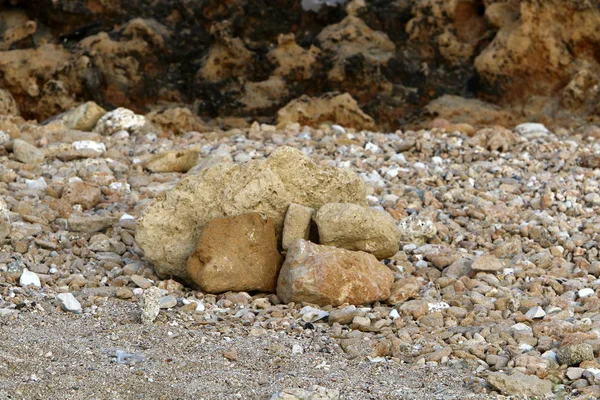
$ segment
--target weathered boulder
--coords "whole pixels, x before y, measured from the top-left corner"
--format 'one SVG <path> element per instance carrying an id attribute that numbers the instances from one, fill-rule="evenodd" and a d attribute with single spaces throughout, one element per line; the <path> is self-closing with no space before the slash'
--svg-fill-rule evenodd
<path id="1" fill-rule="evenodd" d="M 220 293 L 228 291 L 250 291 L 275 292 L 279 269 L 283 260 L 281 255 L 278 251 L 274 224 L 272 219 L 262 216 L 258 213 L 247 213 L 239 216 L 213 219 L 204 227 L 195 250 L 187 260 L 187 270 L 190 277 L 203 291 L 213 293 Z"/>
<path id="2" fill-rule="evenodd" d="M 299 150 L 281 146 L 265 160 L 248 162 L 242 165 L 218 164 L 201 171 L 196 175 L 186 177 L 172 190 L 159 194 L 145 210 L 139 221 L 136 233 L 137 243 L 154 266 L 159 275 L 187 278 L 186 261 L 192 251 L 205 224 L 214 218 L 244 214 L 250 212 L 260 212 L 273 219 L 280 240 L 285 214 L 289 205 L 295 203 L 315 208 L 330 202 L 345 202 L 366 205 L 366 194 L 364 182 L 351 170 L 330 167 L 320 168 Z"/>
<path id="3" fill-rule="evenodd" d="M 314 220 L 318 227 L 320 243 L 345 249 L 362 251 L 373 254 L 379 259 L 389 258 L 398 252 L 400 243 L 400 233 L 396 226 L 396 221 L 386 212 L 348 203 L 330 203 L 324 205 L 315 213 Z"/>
<path id="4" fill-rule="evenodd" d="M 280 271 L 277 287 L 277 295 L 285 302 L 307 302 L 323 306 L 328 305 L 338 306 L 344 303 L 359 305 L 385 300 L 390 294 L 390 289 L 393 282 L 393 273 L 370 254 L 314 244 L 300 239 L 295 242 L 289 247 L 286 259 Z"/>
<path id="5" fill-rule="evenodd" d="M 288 208 L 285 218 L 282 235 L 282 247 L 285 251 L 295 240 L 300 239 L 308 240 L 310 235 L 310 230 L 312 218 L 314 211 L 312 208 L 293 203 Z"/>

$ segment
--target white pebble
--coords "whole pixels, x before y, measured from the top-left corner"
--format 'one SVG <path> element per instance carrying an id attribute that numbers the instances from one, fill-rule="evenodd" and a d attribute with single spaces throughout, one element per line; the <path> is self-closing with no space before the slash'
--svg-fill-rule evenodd
<path id="1" fill-rule="evenodd" d="M 47 184 L 44 178 L 40 176 L 40 178 L 33 180 L 26 179 L 25 182 L 29 190 L 44 190 L 47 188 Z"/>
<path id="2" fill-rule="evenodd" d="M 56 296 L 59 304 L 63 310 L 75 313 L 81 313 L 82 309 L 80 302 L 74 297 L 72 293 L 61 293 Z"/>
<path id="3" fill-rule="evenodd" d="M 578 291 L 578 294 L 579 298 L 586 298 L 591 296 L 595 293 L 593 289 L 589 288 L 583 288 Z"/>
<path id="4" fill-rule="evenodd" d="M 25 286 L 32 285 L 39 287 L 41 287 L 41 283 L 39 278 L 37 274 L 25 268 L 21 274 L 19 282 L 21 286 Z"/>

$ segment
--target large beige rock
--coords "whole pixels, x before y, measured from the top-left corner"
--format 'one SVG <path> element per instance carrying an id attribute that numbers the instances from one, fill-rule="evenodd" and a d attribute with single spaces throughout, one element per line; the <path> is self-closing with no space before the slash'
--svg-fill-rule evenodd
<path id="1" fill-rule="evenodd" d="M 298 240 L 289 247 L 286 259 L 280 271 L 277 287 L 277 294 L 283 302 L 307 302 L 323 306 L 328 305 L 338 306 L 344 303 L 359 305 L 385 300 L 390 294 L 390 289 L 393 282 L 393 273 L 370 254 L 314 244 L 304 240 Z"/>
<path id="2" fill-rule="evenodd" d="M 318 227 L 320 243 L 350 250 L 364 251 L 372 254 L 379 259 L 389 258 L 398 252 L 400 244 L 400 233 L 396 226 L 396 220 L 386 212 L 348 203 L 330 203 L 324 205 L 315 213 L 314 220 Z"/>
<path id="3" fill-rule="evenodd" d="M 136 233 L 137 243 L 154 266 L 159 275 L 187 278 L 186 261 L 192 251 L 205 224 L 214 218 L 244 214 L 250 212 L 260 212 L 273 219 L 280 240 L 285 214 L 289 205 L 295 203 L 315 208 L 330 202 L 345 202 L 366 205 L 365 183 L 351 170 L 330 167 L 320 168 L 299 150 L 281 146 L 265 160 L 248 162 L 242 165 L 220 164 L 208 168 L 195 175 L 186 177 L 172 190 L 159 194 L 145 210 L 139 221 Z"/>
<path id="4" fill-rule="evenodd" d="M 195 250 L 187 260 L 187 270 L 190 277 L 203 291 L 213 293 L 220 293 L 228 291 L 252 291 L 275 292 L 279 269 L 283 260 L 281 255 L 278 251 L 274 222 L 258 213 L 249 213 L 240 216 L 213 219 L 204 227 Z"/>

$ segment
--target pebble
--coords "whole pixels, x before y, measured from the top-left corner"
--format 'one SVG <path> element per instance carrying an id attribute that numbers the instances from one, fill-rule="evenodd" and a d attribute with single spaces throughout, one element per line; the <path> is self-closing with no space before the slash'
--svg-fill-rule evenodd
<path id="1" fill-rule="evenodd" d="M 61 293 L 56 296 L 59 304 L 61 308 L 65 311 L 72 312 L 77 314 L 82 312 L 82 307 L 79 301 L 74 297 L 72 293 Z"/>
<path id="2" fill-rule="evenodd" d="M 177 300 L 174 296 L 170 295 L 165 296 L 161 297 L 159 304 L 159 308 L 162 309 L 167 309 L 175 307 L 177 304 Z"/>
<path id="3" fill-rule="evenodd" d="M 23 271 L 21 275 L 19 280 L 19 284 L 22 286 L 35 285 L 33 286 L 41 287 L 41 283 L 39 278 L 37 274 L 27 269 L 23 269 Z"/>
<path id="4" fill-rule="evenodd" d="M 142 307 L 141 320 L 142 324 L 152 324 L 158 316 L 160 309 L 161 294 L 158 288 L 153 286 L 144 291 L 142 297 Z"/>

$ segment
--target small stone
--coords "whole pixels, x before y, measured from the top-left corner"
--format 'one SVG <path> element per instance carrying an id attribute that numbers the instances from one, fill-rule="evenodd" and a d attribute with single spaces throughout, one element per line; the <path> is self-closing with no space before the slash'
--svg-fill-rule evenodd
<path id="1" fill-rule="evenodd" d="M 429 239 L 433 238 L 437 233 L 437 229 L 434 223 L 430 219 L 418 217 L 413 215 L 404 218 L 399 222 L 398 227 L 400 234 L 401 241 L 404 242 L 418 244 L 423 244 Z"/>
<path id="2" fill-rule="evenodd" d="M 489 373 L 487 380 L 490 385 L 504 395 L 517 395 L 543 398 L 552 394 L 552 389 L 553 385 L 551 381 L 547 380 L 543 380 L 533 375 L 526 375 L 520 372 L 516 372 L 511 375 L 498 372 Z"/>
<path id="3" fill-rule="evenodd" d="M 329 313 L 317 308 L 309 306 L 305 306 L 300 310 L 300 314 L 304 322 L 314 322 L 328 317 Z"/>
<path id="4" fill-rule="evenodd" d="M 337 400 L 341 397 L 339 391 L 335 389 L 328 389 L 321 386 L 313 385 L 310 389 L 290 388 L 283 389 L 282 391 L 275 393 L 270 397 L 270 400 Z"/>
<path id="5" fill-rule="evenodd" d="M 391 289 L 391 293 L 388 299 L 387 298 L 387 303 L 393 305 L 402 303 L 409 299 L 415 298 L 418 296 L 420 288 L 423 286 L 422 278 L 412 276 L 395 281 Z"/>
<path id="6" fill-rule="evenodd" d="M 473 262 L 471 266 L 472 270 L 477 272 L 481 271 L 486 272 L 495 272 L 500 271 L 504 269 L 504 265 L 495 255 L 487 253 L 476 258 Z"/>
<path id="7" fill-rule="evenodd" d="M 143 289 L 147 289 L 151 287 L 152 283 L 146 278 L 142 276 L 136 274 L 132 274 L 130 278 L 137 286 Z"/>
<path id="8" fill-rule="evenodd" d="M 101 117 L 106 114 L 106 110 L 92 101 L 89 101 L 80 105 L 74 109 L 62 114 L 60 118 L 66 127 L 70 129 L 89 132 L 92 131 Z"/>
<path id="9" fill-rule="evenodd" d="M 411 315 L 414 319 L 418 319 L 429 312 L 429 303 L 425 300 L 410 300 L 400 305 L 400 312 L 404 315 Z"/>
<path id="10" fill-rule="evenodd" d="M 546 312 L 540 306 L 537 306 L 530 308 L 525 315 L 527 318 L 534 319 L 539 319 L 543 318 L 546 314 Z"/>
<path id="11" fill-rule="evenodd" d="M 379 263 L 373 255 L 362 252 L 353 252 L 348 250 L 318 245 L 302 240 L 298 240 L 289 247 L 286 259 L 281 269 L 278 280 L 277 291 L 278 297 L 288 304 L 290 301 L 311 303 L 323 306 L 328 305 L 338 306 L 344 303 L 355 304 L 365 304 L 384 300 L 389 296 L 391 286 L 393 282 L 393 273 L 385 266 Z"/>
<path id="12" fill-rule="evenodd" d="M 77 180 L 66 183 L 63 187 L 61 198 L 72 205 L 76 204 L 80 204 L 84 210 L 88 210 L 94 208 L 102 199 L 101 189 L 99 187 L 85 183 L 80 180 Z"/>
<path id="13" fill-rule="evenodd" d="M 298 239 L 309 240 L 311 223 L 314 212 L 315 209 L 294 203 L 289 205 L 285 218 L 282 236 L 282 248 L 287 251 L 289 245 Z"/>
<path id="14" fill-rule="evenodd" d="M 152 324 L 157 317 L 159 313 L 160 309 L 160 303 L 161 297 L 160 290 L 156 287 L 151 287 L 143 292 L 142 301 L 142 307 L 141 320 L 142 324 Z"/>
<path id="15" fill-rule="evenodd" d="M 74 297 L 72 293 L 61 293 L 57 295 L 57 299 L 59 304 L 63 310 L 75 313 L 81 313 L 82 309 L 80 302 Z"/>
<path id="16" fill-rule="evenodd" d="M 566 372 L 566 376 L 571 380 L 576 380 L 581 378 L 585 369 L 576 367 L 569 367 Z"/>
<path id="17" fill-rule="evenodd" d="M 174 296 L 170 295 L 165 296 L 161 297 L 159 305 L 160 309 L 168 309 L 176 306 L 177 304 L 177 300 Z"/>
<path id="18" fill-rule="evenodd" d="M 524 123 L 515 127 L 515 131 L 519 134 L 531 140 L 537 138 L 546 136 L 551 133 L 543 124 L 537 123 Z"/>
<path id="19" fill-rule="evenodd" d="M 318 227 L 320 243 L 350 250 L 361 251 L 373 254 L 379 259 L 383 259 L 391 257 L 399 251 L 400 234 L 396 226 L 396 221 L 386 212 L 348 203 L 330 203 L 322 206 L 315 214 L 314 220 Z"/>
<path id="20" fill-rule="evenodd" d="M 443 271 L 442 275 L 451 278 L 456 279 L 460 278 L 464 276 L 470 277 L 473 273 L 472 264 L 473 264 L 473 260 L 469 258 L 463 257 L 456 260 L 451 264 Z"/>
<path id="21" fill-rule="evenodd" d="M 136 114 L 132 111 L 122 107 L 106 113 L 99 119 L 94 128 L 93 131 L 101 134 L 105 136 L 109 136 L 116 132 L 124 130 L 134 134 L 138 133 L 145 127 L 147 123 L 144 116 Z"/>
<path id="22" fill-rule="evenodd" d="M 233 348 L 223 351 L 223 357 L 230 361 L 234 361 L 232 362 L 238 361 L 238 353 L 236 349 L 234 348 Z"/>
<path id="23" fill-rule="evenodd" d="M 129 289 L 125 287 L 118 287 L 116 292 L 115 296 L 120 299 L 129 299 L 133 297 L 133 292 Z"/>
<path id="24" fill-rule="evenodd" d="M 13 151 L 16 160 L 26 164 L 39 164 L 43 162 L 45 158 L 43 152 L 36 147 L 20 139 L 15 139 L 13 142 Z"/>
<path id="25" fill-rule="evenodd" d="M 41 287 L 41 283 L 39 278 L 37 274 L 25 268 L 22 273 L 19 280 L 19 284 L 24 287 L 29 285 L 33 285 L 39 287 Z"/>
<path id="26" fill-rule="evenodd" d="M 175 172 L 186 172 L 196 165 L 198 161 L 199 149 L 180 149 L 178 150 L 172 150 L 160 153 L 153 156 L 144 163 L 144 167 L 149 170 L 156 173 Z"/>
<path id="27" fill-rule="evenodd" d="M 578 291 L 578 294 L 579 298 L 586 298 L 591 296 L 595 294 L 595 292 L 593 289 L 589 288 L 583 288 Z"/>
<path id="28" fill-rule="evenodd" d="M 298 344 L 294 344 L 292 347 L 292 355 L 304 354 L 304 350 L 302 346 Z"/>
<path id="29" fill-rule="evenodd" d="M 37 190 L 41 191 L 46 190 L 48 185 L 47 186 L 46 180 L 42 177 L 39 178 L 34 180 L 32 180 L 26 179 L 25 182 L 29 190 Z"/>
<path id="30" fill-rule="evenodd" d="M 584 361 L 590 360 L 594 360 L 594 351 L 592 345 L 588 343 L 581 343 L 568 346 L 560 347 L 556 353 L 559 363 L 569 366 L 577 365 Z"/>
<path id="31" fill-rule="evenodd" d="M 330 325 L 337 323 L 343 325 L 347 325 L 351 323 L 353 319 L 360 311 L 353 305 L 339 309 L 335 309 L 330 312 L 328 317 L 328 321 Z"/>

